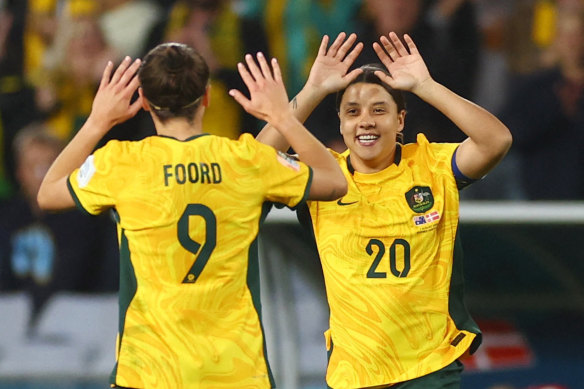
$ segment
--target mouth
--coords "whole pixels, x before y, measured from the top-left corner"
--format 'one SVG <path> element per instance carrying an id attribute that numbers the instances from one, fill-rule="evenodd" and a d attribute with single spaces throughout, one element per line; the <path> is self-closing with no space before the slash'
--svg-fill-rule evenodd
<path id="1" fill-rule="evenodd" d="M 374 144 L 380 137 L 379 135 L 369 134 L 361 134 L 363 135 L 358 135 L 356 138 L 358 143 L 364 146 L 369 146 Z"/>

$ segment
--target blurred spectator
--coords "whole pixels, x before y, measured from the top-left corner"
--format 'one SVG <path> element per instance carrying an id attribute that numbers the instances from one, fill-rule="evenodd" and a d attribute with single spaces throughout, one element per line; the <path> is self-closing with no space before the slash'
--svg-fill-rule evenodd
<path id="1" fill-rule="evenodd" d="M 504 0 L 476 0 L 478 23 L 482 38 L 479 53 L 479 60 L 473 101 L 493 112 L 499 114 L 504 106 L 510 89 L 509 85 L 514 72 L 520 71 L 518 67 L 512 68 L 511 62 L 517 60 L 509 53 L 509 36 L 514 35 L 513 39 L 524 43 L 525 51 L 520 55 L 534 55 L 536 46 L 532 39 L 532 27 L 533 23 L 529 20 L 517 20 L 519 15 L 525 12 L 525 5 L 523 0 L 508 1 Z M 521 200 L 525 197 L 521 187 L 518 183 L 519 179 L 518 158 L 515 151 L 511 150 L 496 168 L 480 181 L 461 192 L 461 198 L 477 200 Z M 546 27 L 540 24 L 538 29 L 542 30 Z M 524 29 L 521 32 L 517 31 L 518 26 Z M 529 15 L 533 17 L 534 12 L 530 10 Z M 516 37 L 521 33 L 522 38 Z M 532 5 L 534 0 L 529 0 Z"/>
<path id="2" fill-rule="evenodd" d="M 513 149 L 519 155 L 521 183 L 529 200 L 584 200 L 584 118 L 584 11 L 582 2 L 567 2 L 559 2 L 555 27 L 555 37 L 546 58 L 553 66 L 526 76 L 511 93 L 505 109 L 500 116 L 513 133 L 514 140 Z"/>
<path id="3" fill-rule="evenodd" d="M 148 38 L 154 28 L 164 14 L 158 3 L 152 0 L 94 0 L 100 7 L 100 12 L 99 23 L 107 44 L 123 55 L 127 55 L 133 58 L 140 57 L 148 51 Z"/>
<path id="4" fill-rule="evenodd" d="M 370 44 L 390 31 L 394 31 L 401 37 L 405 32 L 412 36 L 424 58 L 432 76 L 439 82 L 460 95 L 469 99 L 473 97 L 481 42 L 474 1 L 466 0 L 363 0 L 362 31 L 358 35 L 365 44 L 364 50 L 356 62 L 355 67 L 366 63 L 379 61 Z M 404 140 L 408 142 L 415 141 L 417 133 L 424 132 L 430 141 L 439 142 L 459 142 L 466 136 L 450 121 L 436 110 L 412 94 L 406 94 L 406 103 L 408 117 L 404 131 Z"/>
<path id="5" fill-rule="evenodd" d="M 18 0 L 0 1 L 0 199 L 10 196 L 16 184 L 16 180 L 14 176 L 14 160 L 10 146 L 17 131 L 32 121 L 38 118 L 34 98 L 34 90 L 27 84 L 23 67 L 24 55 L 24 46 L 23 35 L 26 17 L 26 2 Z"/>
<path id="6" fill-rule="evenodd" d="M 43 69 L 43 77 L 38 79 L 36 85 L 36 101 L 39 108 L 46 114 L 48 124 L 58 137 L 65 141 L 69 140 L 76 132 L 89 114 L 95 90 L 99 82 L 104 67 L 108 60 L 116 61 L 122 56 L 106 42 L 99 24 L 95 8 L 89 8 L 80 13 L 64 17 L 52 47 L 46 51 Z"/>
<path id="7" fill-rule="evenodd" d="M 40 184 L 47 170 L 64 145 L 59 139 L 49 134 L 44 126 L 32 125 L 18 132 L 14 145 L 14 152 L 16 159 L 16 173 L 20 187 L 20 195 L 0 203 L 0 290 L 24 290 L 30 293 L 33 301 L 33 318 L 37 315 L 52 293 L 63 290 L 72 291 L 116 291 L 118 282 L 117 255 L 115 224 L 108 216 L 99 218 L 86 215 L 77 210 L 73 210 L 63 213 L 43 213 L 37 206 L 36 197 Z"/>
<path id="8" fill-rule="evenodd" d="M 35 79 L 42 77 L 41 70 L 43 66 L 45 53 L 52 45 L 60 25 L 59 14 L 58 9 L 63 1 L 55 0 L 22 0 L 23 6 L 26 7 L 26 16 L 24 29 L 21 33 L 21 38 L 24 42 L 24 69 L 27 80 L 34 82 Z"/>
<path id="9" fill-rule="evenodd" d="M 246 132 L 256 133 L 260 126 L 257 120 L 244 112 L 240 106 L 227 93 L 229 89 L 246 90 L 236 69 L 237 63 L 243 60 L 245 53 L 263 52 L 267 55 L 267 45 L 264 31 L 258 20 L 238 13 L 232 2 L 228 0 L 178 0 L 172 9 L 164 26 L 162 35 L 153 44 L 162 41 L 174 41 L 184 43 L 196 49 L 205 59 L 209 65 L 211 73 L 210 106 L 207 108 L 203 124 L 206 132 L 235 139 L 241 134 L 242 128 Z"/>
<path id="10" fill-rule="evenodd" d="M 332 37 L 336 37 L 342 31 L 349 33 L 356 31 L 357 25 L 356 20 L 362 0 L 325 0 L 303 1 L 281 0 L 244 0 L 238 2 L 245 13 L 254 15 L 261 20 L 267 34 L 270 54 L 278 59 L 285 81 L 289 96 L 294 96 L 304 84 L 319 47 L 322 35 L 327 34 Z M 305 122 L 306 127 L 320 140 L 326 145 L 338 151 L 343 151 L 346 147 L 339 136 L 338 123 L 330 120 L 330 115 L 335 112 L 334 96 L 329 96 L 315 110 Z"/>

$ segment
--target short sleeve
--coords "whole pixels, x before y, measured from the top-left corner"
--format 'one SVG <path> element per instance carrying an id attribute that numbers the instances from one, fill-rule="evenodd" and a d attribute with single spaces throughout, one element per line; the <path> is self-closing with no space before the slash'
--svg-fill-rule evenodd
<path id="1" fill-rule="evenodd" d="M 124 157 L 129 154 L 129 150 L 124 150 L 123 142 L 115 141 L 110 141 L 103 147 L 97 150 L 85 160 L 81 167 L 73 171 L 68 178 L 68 184 L 69 190 L 78 208 L 90 214 L 95 215 L 115 206 L 115 200 L 117 195 L 124 183 L 123 177 L 125 169 L 121 168 Z"/>
<path id="2" fill-rule="evenodd" d="M 312 180 L 312 170 L 309 166 L 287 154 L 276 150 L 272 147 L 262 144 L 254 139 L 255 158 L 260 166 L 260 170 L 261 180 L 264 187 L 266 200 L 276 203 L 280 203 L 293 208 L 307 200 Z"/>

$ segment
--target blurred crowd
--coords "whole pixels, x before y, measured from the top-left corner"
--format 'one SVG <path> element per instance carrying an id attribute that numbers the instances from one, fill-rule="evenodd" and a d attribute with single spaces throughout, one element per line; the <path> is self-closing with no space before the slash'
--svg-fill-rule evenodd
<path id="1" fill-rule="evenodd" d="M 124 56 L 140 57 L 161 41 L 179 41 L 190 45 L 203 54 L 211 69 L 211 104 L 206 113 L 204 127 L 210 133 L 236 138 L 243 132 L 258 133 L 262 124 L 243 112 L 227 93 L 230 88 L 244 89 L 235 67 L 245 53 L 261 51 L 279 59 L 290 97 L 298 92 L 306 79 L 323 33 L 334 37 L 341 31 L 357 33 L 366 46 L 356 65 L 378 61 L 370 44 L 388 32 L 409 33 L 418 45 L 434 78 L 458 93 L 495 113 L 513 131 L 514 143 L 510 154 L 494 172 L 460 194 L 463 198 L 481 200 L 584 200 L 584 0 L 137 0 L 0 0 L 0 291 L 32 289 L 38 311 L 49 294 L 61 290 L 114 291 L 117 287 L 117 249 L 114 222 L 108 217 L 91 217 L 76 210 L 60 214 L 45 214 L 38 209 L 35 198 L 42 177 L 64 144 L 74 135 L 90 112 L 93 95 L 107 61 L 119 62 Z M 405 141 L 414 140 L 418 132 L 424 132 L 432 142 L 459 142 L 463 135 L 447 119 L 415 96 L 408 94 Z M 307 127 L 331 149 L 344 149 L 335 118 L 334 96 L 330 97 L 308 118 Z M 116 127 L 100 145 L 111 139 L 137 140 L 155 133 L 150 120 L 143 111 L 134 118 Z M 93 236 L 93 241 L 80 237 Z"/>

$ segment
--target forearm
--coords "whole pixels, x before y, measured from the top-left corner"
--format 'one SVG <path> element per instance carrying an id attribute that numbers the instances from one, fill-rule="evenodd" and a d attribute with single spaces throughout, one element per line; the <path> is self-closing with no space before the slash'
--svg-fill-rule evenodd
<path id="1" fill-rule="evenodd" d="M 509 131 L 505 125 L 496 117 L 485 109 L 453 92 L 444 86 L 434 81 L 429 81 L 427 85 L 415 92 L 418 96 L 441 112 L 452 121 L 457 127 L 477 144 L 486 147 L 496 147 L 500 137 L 505 138 L 509 135 Z"/>
<path id="2" fill-rule="evenodd" d="M 315 88 L 305 85 L 305 86 L 290 103 L 291 108 L 294 116 L 299 122 L 303 123 L 310 115 L 326 95 Z M 271 146 L 281 151 L 287 151 L 291 144 L 280 132 L 269 123 L 267 123 L 256 138 L 258 141 Z M 296 152 L 298 152 L 294 146 L 292 146 Z"/>
<path id="3" fill-rule="evenodd" d="M 59 155 L 53 163 L 42 181 L 37 198 L 39 205 L 42 209 L 60 209 L 67 208 L 73 205 L 72 200 L 68 194 L 67 183 L 67 178 L 74 170 L 82 165 L 85 160 L 93 151 L 95 147 L 109 128 L 105 125 L 94 120 L 90 117 L 88 120 Z"/>
<path id="4" fill-rule="evenodd" d="M 345 194 L 347 189 L 346 180 L 337 162 L 323 144 L 319 141 L 309 132 L 305 128 L 296 117 L 291 115 L 278 120 L 272 129 L 295 150 L 300 160 L 311 167 L 314 173 L 313 186 L 311 189 L 311 199 L 326 200 L 330 200 L 335 199 Z"/>
<path id="5" fill-rule="evenodd" d="M 462 143 L 457 154 L 457 162 L 461 171 L 470 177 L 477 178 L 481 177 L 499 162 L 507 152 L 511 144 L 511 135 L 509 129 L 495 116 L 483 108 L 468 100 L 463 98 L 442 85 L 430 79 L 413 92 L 422 99 L 436 108 L 452 121 L 469 138 Z"/>

